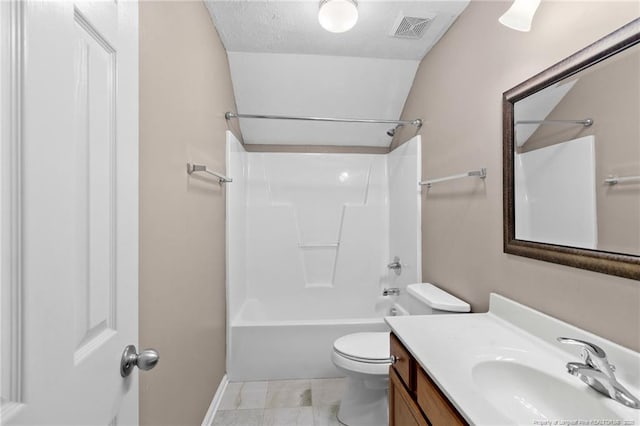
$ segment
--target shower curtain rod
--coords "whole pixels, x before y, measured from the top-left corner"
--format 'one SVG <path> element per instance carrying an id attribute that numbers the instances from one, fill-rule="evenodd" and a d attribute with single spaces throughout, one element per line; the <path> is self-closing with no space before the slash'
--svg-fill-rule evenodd
<path id="1" fill-rule="evenodd" d="M 332 118 L 320 117 L 281 116 L 273 115 L 241 114 L 230 112 L 226 112 L 224 117 L 228 120 L 235 118 L 247 118 L 270 119 L 299 120 L 304 121 L 344 122 L 347 123 L 377 123 L 403 125 L 413 125 L 419 128 L 422 126 L 422 119 L 406 120 L 393 120 L 371 119 Z"/>

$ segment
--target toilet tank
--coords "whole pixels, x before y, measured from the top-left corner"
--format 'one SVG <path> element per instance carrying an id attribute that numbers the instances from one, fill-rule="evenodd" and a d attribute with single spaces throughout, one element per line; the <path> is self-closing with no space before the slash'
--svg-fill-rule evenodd
<path id="1" fill-rule="evenodd" d="M 410 315 L 421 315 L 444 314 L 470 312 L 470 305 L 462 300 L 448 293 L 429 283 L 418 283 L 408 285 L 407 289 L 409 296 L 409 311 Z"/>

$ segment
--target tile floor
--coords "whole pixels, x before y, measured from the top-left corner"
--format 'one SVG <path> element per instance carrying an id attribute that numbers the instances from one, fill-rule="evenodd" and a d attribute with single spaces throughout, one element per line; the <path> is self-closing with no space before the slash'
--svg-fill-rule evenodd
<path id="1" fill-rule="evenodd" d="M 219 407 L 214 419 L 212 426 L 340 426 L 336 416 L 339 403 L 344 391 L 345 379 L 322 379 L 244 382 L 229 383 L 224 393 Z"/>

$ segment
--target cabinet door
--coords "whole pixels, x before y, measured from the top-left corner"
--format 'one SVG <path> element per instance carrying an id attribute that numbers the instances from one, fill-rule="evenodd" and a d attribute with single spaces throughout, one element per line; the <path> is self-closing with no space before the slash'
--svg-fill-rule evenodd
<path id="1" fill-rule="evenodd" d="M 419 406 L 426 415 L 433 426 L 463 426 L 468 424 L 462 417 L 445 396 L 421 368 L 418 368 L 417 375 L 417 401 Z"/>
<path id="2" fill-rule="evenodd" d="M 414 401 L 412 400 L 394 369 L 390 367 L 389 407 L 389 422 L 390 426 L 429 426 L 421 413 Z"/>

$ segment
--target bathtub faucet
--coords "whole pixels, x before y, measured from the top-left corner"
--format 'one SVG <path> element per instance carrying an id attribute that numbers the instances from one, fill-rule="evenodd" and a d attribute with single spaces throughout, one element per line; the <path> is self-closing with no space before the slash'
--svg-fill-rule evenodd
<path id="1" fill-rule="evenodd" d="M 382 294 L 383 296 L 398 295 L 400 294 L 400 289 L 398 288 L 384 288 Z"/>
<path id="2" fill-rule="evenodd" d="M 393 261 L 387 265 L 387 268 L 393 270 L 397 276 L 401 274 L 402 263 L 401 265 L 400 260 L 398 256 L 394 256 Z"/>

